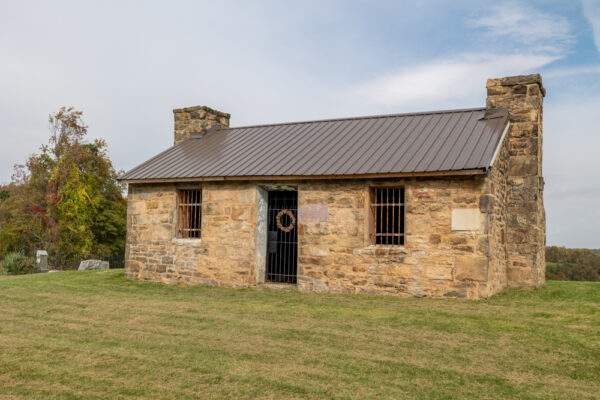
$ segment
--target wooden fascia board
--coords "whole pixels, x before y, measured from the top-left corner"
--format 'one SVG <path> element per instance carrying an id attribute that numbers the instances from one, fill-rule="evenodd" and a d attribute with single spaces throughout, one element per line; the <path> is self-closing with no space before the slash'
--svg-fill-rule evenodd
<path id="1" fill-rule="evenodd" d="M 289 176 L 238 176 L 214 177 L 167 178 L 130 180 L 126 179 L 120 181 L 124 183 L 131 184 L 166 183 L 193 182 L 235 181 L 278 181 L 301 180 L 320 180 L 343 179 L 366 179 L 389 178 L 407 178 L 416 177 L 421 178 L 483 175 L 487 173 L 485 168 L 449 171 L 414 172 L 400 173 L 363 174 L 353 175 L 315 175 L 303 176 L 299 175 Z"/>

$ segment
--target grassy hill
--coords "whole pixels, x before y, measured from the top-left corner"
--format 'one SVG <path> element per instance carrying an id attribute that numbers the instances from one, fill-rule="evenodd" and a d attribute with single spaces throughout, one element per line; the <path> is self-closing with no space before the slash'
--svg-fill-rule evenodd
<path id="1" fill-rule="evenodd" d="M 574 282 L 551 282 L 536 291 L 509 290 L 487 301 L 396 298 L 301 293 L 290 291 L 169 286 L 124 280 L 123 271 L 68 272 L 20 277 L 0 277 L 0 398 L 216 398 L 425 398 L 436 399 L 479 398 L 495 399 L 600 398 L 600 283 Z"/>

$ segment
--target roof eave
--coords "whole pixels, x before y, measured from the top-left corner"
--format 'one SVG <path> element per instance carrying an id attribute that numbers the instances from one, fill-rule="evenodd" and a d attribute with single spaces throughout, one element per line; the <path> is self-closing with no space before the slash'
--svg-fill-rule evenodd
<path id="1" fill-rule="evenodd" d="M 352 175 L 284 175 L 254 176 L 222 176 L 200 177 L 159 178 L 145 179 L 119 179 L 122 183 L 133 184 L 166 183 L 179 183 L 221 181 L 255 181 L 308 180 L 341 179 L 366 179 L 389 178 L 405 178 L 416 177 L 420 178 L 435 177 L 470 176 L 485 175 L 487 167 L 459 170 L 441 171 L 408 172 L 388 173 L 358 174 Z"/>

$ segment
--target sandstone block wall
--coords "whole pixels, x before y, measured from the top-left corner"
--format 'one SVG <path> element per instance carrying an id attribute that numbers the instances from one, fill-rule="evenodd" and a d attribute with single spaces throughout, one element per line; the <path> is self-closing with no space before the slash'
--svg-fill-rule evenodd
<path id="1" fill-rule="evenodd" d="M 238 184 L 202 184 L 203 200 L 202 239 L 176 239 L 176 188 L 175 184 L 155 185 L 130 185 L 128 197 L 126 272 L 126 277 L 169 283 L 191 283 L 209 285 L 247 286 L 256 282 L 255 264 L 256 234 L 256 185 Z M 199 187 L 187 185 L 179 187 L 188 188 Z"/>
<path id="2" fill-rule="evenodd" d="M 510 157 L 509 151 L 510 143 L 506 136 L 499 150 L 493 165 L 489 172 L 490 192 L 481 205 L 482 210 L 487 210 L 489 219 L 490 269 L 490 278 L 491 292 L 496 293 L 508 285 L 508 265 L 509 261 L 508 252 L 507 233 L 508 207 L 508 177 Z"/>
<path id="3" fill-rule="evenodd" d="M 499 171 L 496 175 L 445 179 L 348 180 L 285 182 L 298 190 L 298 289 L 304 291 L 422 296 L 480 298 L 495 294 L 506 285 L 506 257 L 505 246 L 498 244 L 506 218 L 503 173 Z M 176 239 L 176 184 L 132 184 L 129 188 L 126 275 L 131 278 L 163 282 L 236 286 L 252 286 L 264 281 L 264 217 L 266 188 L 272 186 L 265 182 L 203 182 L 203 196 L 202 239 Z M 371 245 L 369 235 L 369 189 L 377 184 L 405 187 L 406 211 L 406 246 Z"/>
<path id="4" fill-rule="evenodd" d="M 501 289 L 500 285 L 490 283 L 488 210 L 482 207 L 490 187 L 490 181 L 484 177 L 479 178 L 426 180 L 313 182 L 299 185 L 299 205 L 315 205 L 326 206 L 328 210 L 327 222 L 299 222 L 299 268 L 298 285 L 300 290 L 329 292 L 472 298 L 486 297 Z M 405 220 L 406 246 L 371 245 L 369 239 L 368 197 L 370 186 L 400 185 L 405 188 L 406 209 Z M 477 223 L 468 230 L 453 230 L 453 210 L 463 210 L 476 216 Z"/>
<path id="5" fill-rule="evenodd" d="M 545 282 L 545 239 L 546 229 L 543 196 L 542 151 L 542 133 L 543 99 L 545 92 L 540 74 L 519 76 L 488 80 L 487 85 L 488 96 L 487 107 L 508 107 L 511 124 L 508 147 L 509 159 L 507 178 L 508 194 L 507 201 L 507 209 L 508 275 L 508 285 L 513 286 L 522 286 L 537 287 Z"/>

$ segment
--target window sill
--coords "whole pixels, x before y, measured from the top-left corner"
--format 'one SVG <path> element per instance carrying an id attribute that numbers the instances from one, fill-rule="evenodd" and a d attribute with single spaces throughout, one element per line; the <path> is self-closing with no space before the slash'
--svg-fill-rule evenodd
<path id="1" fill-rule="evenodd" d="M 202 244 L 202 239 L 200 238 L 173 238 L 171 242 L 177 245 L 185 245 L 193 247 L 200 247 Z"/>
<path id="2" fill-rule="evenodd" d="M 362 249 L 356 251 L 356 254 L 363 255 L 379 256 L 406 255 L 409 253 L 405 245 L 370 245 Z"/>

